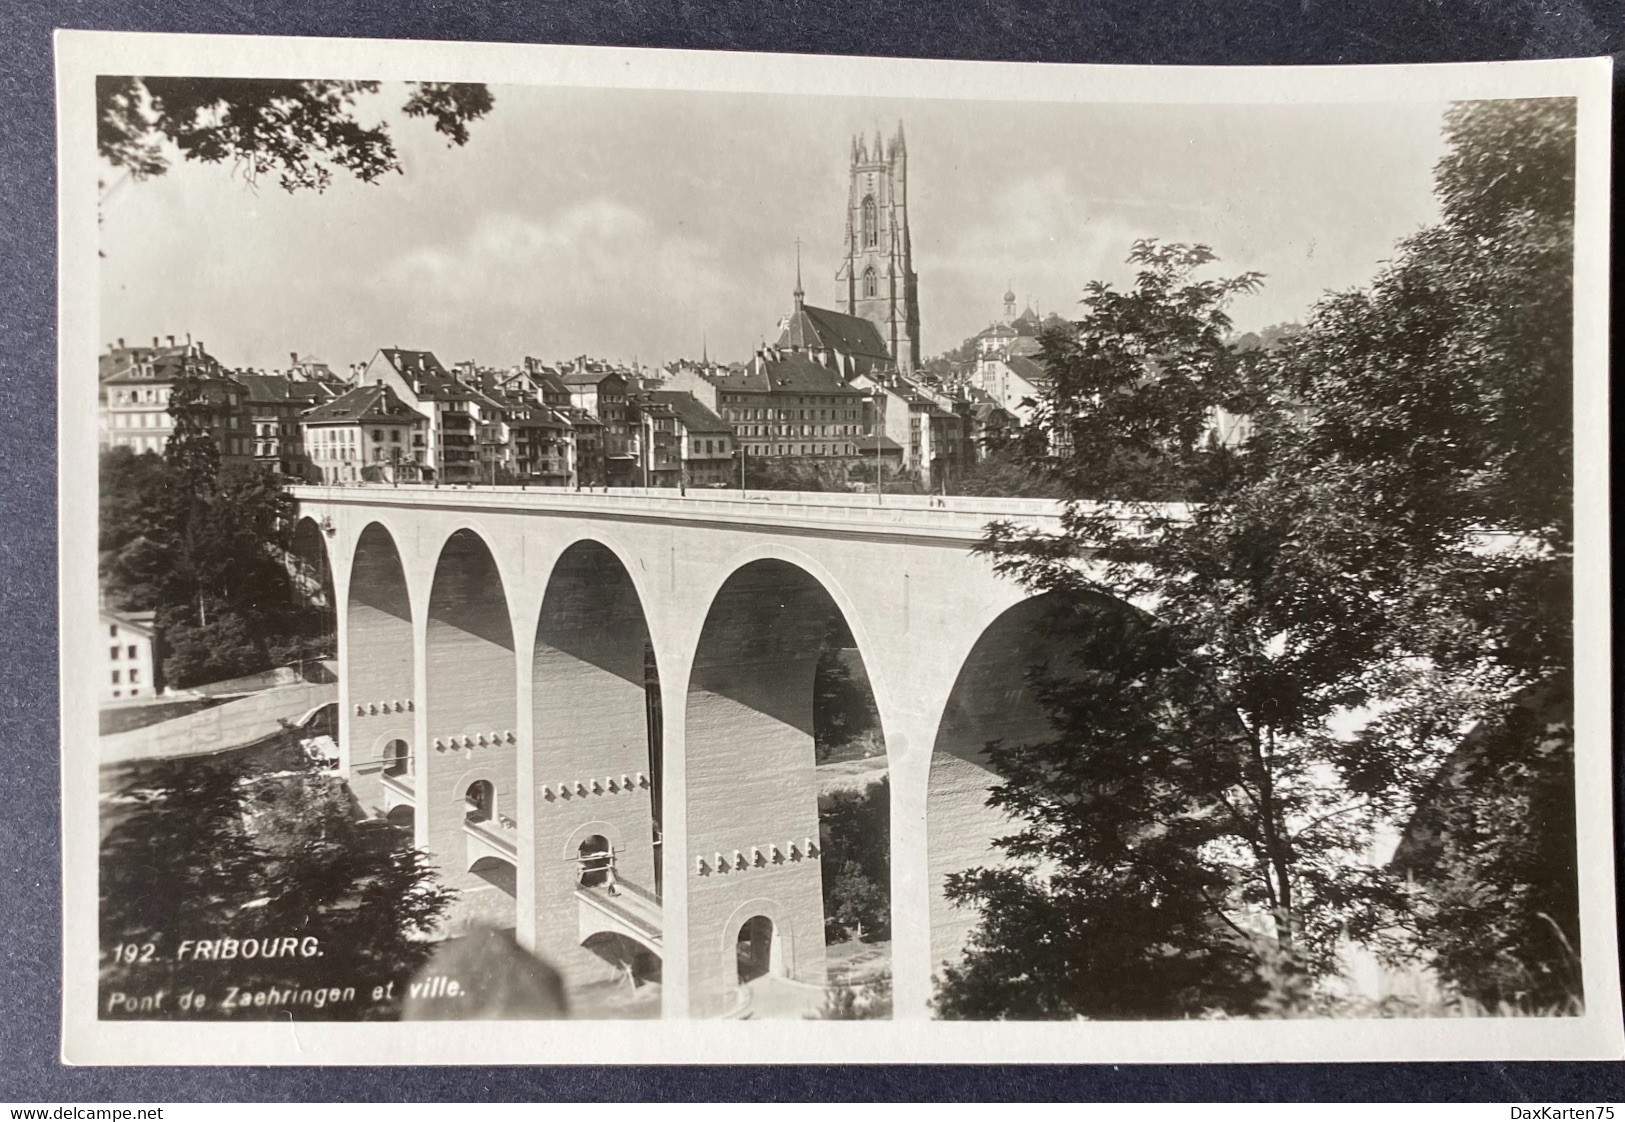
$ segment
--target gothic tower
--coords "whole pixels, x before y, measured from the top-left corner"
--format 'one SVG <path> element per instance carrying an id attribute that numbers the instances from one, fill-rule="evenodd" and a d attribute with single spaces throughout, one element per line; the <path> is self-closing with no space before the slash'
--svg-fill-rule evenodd
<path id="1" fill-rule="evenodd" d="M 917 278 L 913 269 L 908 218 L 907 159 L 903 128 L 900 121 L 895 136 L 885 144 L 877 130 L 871 150 L 865 137 L 855 137 L 852 141 L 845 260 L 837 278 L 845 283 L 845 312 L 875 322 L 901 371 L 911 371 L 919 367 L 919 318 Z"/>

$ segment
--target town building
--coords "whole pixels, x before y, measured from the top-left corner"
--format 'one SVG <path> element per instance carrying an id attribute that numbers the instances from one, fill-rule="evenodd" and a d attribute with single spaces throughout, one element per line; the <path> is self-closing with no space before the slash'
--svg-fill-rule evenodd
<path id="1" fill-rule="evenodd" d="M 596 417 L 602 426 L 601 443 L 606 483 L 617 486 L 641 486 L 641 474 L 628 419 L 627 400 L 631 372 L 581 356 L 559 374 L 559 379 L 570 393 L 572 406 Z"/>
<path id="2" fill-rule="evenodd" d="M 125 703 L 150 699 L 159 693 L 156 678 L 154 612 L 116 612 L 103 607 L 99 614 L 105 653 L 100 681 L 100 696 L 102 703 Z"/>
<path id="3" fill-rule="evenodd" d="M 357 385 L 388 385 L 398 398 L 421 414 L 427 422 L 421 445 L 415 444 L 412 451 L 423 453 L 420 462 L 428 478 L 449 482 L 477 482 L 480 478 L 478 439 L 479 411 L 472 391 L 449 372 L 432 352 L 383 347 L 357 374 Z"/>
<path id="4" fill-rule="evenodd" d="M 901 374 L 856 377 L 851 385 L 863 392 L 863 428 L 866 435 L 884 439 L 865 446 L 865 455 L 888 455 L 887 440 L 900 449 L 900 467 L 916 475 L 923 486 L 937 486 L 965 463 L 964 424 L 950 397 Z"/>
<path id="5" fill-rule="evenodd" d="M 680 487 L 683 480 L 682 450 L 676 415 L 672 405 L 642 391 L 630 394 L 627 405 L 627 417 L 631 436 L 630 445 L 635 461 L 634 473 L 629 481 L 634 485 L 646 487 Z"/>
<path id="6" fill-rule="evenodd" d="M 302 420 L 303 442 L 311 464 L 320 481 L 327 484 L 371 482 L 417 482 L 423 477 L 427 445 L 423 438 L 428 422 L 423 414 L 404 402 L 386 382 L 359 386 L 309 411 Z"/>
<path id="7" fill-rule="evenodd" d="M 727 486 L 735 480 L 734 440 L 731 426 L 689 392 L 672 390 L 650 392 L 647 397 L 668 407 L 675 417 L 677 443 L 686 485 L 705 487 Z"/>
<path id="8" fill-rule="evenodd" d="M 338 396 L 327 383 L 295 379 L 285 375 L 238 371 L 233 378 L 246 389 L 246 409 L 252 437 L 252 454 L 256 463 L 285 477 L 306 482 L 315 477 L 313 466 L 305 453 L 301 420 L 305 412 Z"/>
<path id="9" fill-rule="evenodd" d="M 169 411 L 175 383 L 184 377 L 194 379 L 200 398 L 197 408 L 202 424 L 217 446 L 222 466 L 249 464 L 254 457 L 246 407 L 247 390 L 224 372 L 219 362 L 205 350 L 201 341 L 178 342 L 170 335 L 165 343 L 155 336 L 150 347 L 126 346 L 122 338 L 99 358 L 99 445 L 106 449 L 125 447 L 136 453 L 163 453 L 175 423 Z"/>
<path id="10" fill-rule="evenodd" d="M 968 382 L 991 402 L 1015 417 L 1023 424 L 1030 422 L 1036 407 L 1052 386 L 1048 371 L 1039 357 L 1041 349 L 1039 337 L 1044 325 L 1037 313 L 1029 307 L 1017 315 L 1015 293 L 1007 290 L 1003 300 L 1004 314 L 976 337 L 977 353 L 975 364 L 968 375 Z"/>
<path id="11" fill-rule="evenodd" d="M 885 144 L 877 132 L 871 149 L 865 137 L 854 138 L 851 150 L 844 261 L 838 273 L 846 314 L 868 320 L 876 326 L 889 354 L 904 372 L 914 371 L 920 364 L 920 321 L 917 276 L 914 272 L 908 219 L 907 154 L 901 121 L 893 138 Z"/>
<path id="12" fill-rule="evenodd" d="M 718 415 L 732 427 L 736 445 L 752 457 L 856 457 L 858 439 L 863 433 L 863 390 L 849 385 L 826 367 L 801 353 L 769 349 L 757 354 L 750 364 L 738 370 L 732 370 L 714 377 Z"/>

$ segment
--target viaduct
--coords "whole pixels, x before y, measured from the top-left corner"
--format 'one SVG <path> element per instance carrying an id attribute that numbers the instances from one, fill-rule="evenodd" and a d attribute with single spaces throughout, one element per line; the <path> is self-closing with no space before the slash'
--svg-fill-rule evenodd
<path id="1" fill-rule="evenodd" d="M 725 1017 L 741 1000 L 741 956 L 794 984 L 823 985 L 825 960 L 812 702 L 815 668 L 831 637 L 860 656 L 880 719 L 890 780 L 892 963 L 895 1016 L 927 1017 L 933 970 L 958 953 L 975 918 L 942 900 L 945 874 L 996 858 L 989 842 L 1006 824 L 984 805 L 991 776 L 978 758 L 988 740 L 1036 734 L 1048 726 L 1026 690 L 1026 671 L 1042 654 L 1046 605 L 971 551 L 992 518 L 1054 528 L 1059 512 L 1050 501 L 896 496 L 618 490 L 614 492 L 374 485 L 297 488 L 300 552 L 320 548 L 331 571 L 337 620 L 340 766 L 362 806 L 407 822 L 472 915 L 506 927 L 576 983 L 606 972 L 606 944 L 661 965 L 663 1017 Z"/>

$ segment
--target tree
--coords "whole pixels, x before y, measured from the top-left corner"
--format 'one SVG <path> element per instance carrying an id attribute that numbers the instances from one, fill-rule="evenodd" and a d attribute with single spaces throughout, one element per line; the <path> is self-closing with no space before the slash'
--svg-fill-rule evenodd
<path id="1" fill-rule="evenodd" d="M 1065 498 L 1063 486 L 1046 476 L 1043 465 L 1020 461 L 1002 447 L 991 451 L 981 460 L 959 471 L 949 483 L 949 492 L 957 495 L 1007 497 Z"/>
<path id="2" fill-rule="evenodd" d="M 820 862 L 823 880 L 826 942 L 838 942 L 857 932 L 870 941 L 890 937 L 890 877 L 889 780 L 883 779 L 861 790 L 837 790 L 820 795 Z"/>
<path id="3" fill-rule="evenodd" d="M 170 167 L 165 145 L 173 145 L 185 159 L 208 163 L 232 162 L 251 183 L 274 172 L 284 190 L 326 190 L 335 170 L 347 172 L 368 184 L 402 168 L 388 126 L 383 122 L 364 126 L 355 115 L 359 97 L 379 92 L 379 82 L 183 77 L 98 76 L 97 80 L 98 150 L 107 163 L 139 180 L 163 174 Z M 467 144 L 469 123 L 488 115 L 494 100 L 484 84 L 416 82 L 401 109 L 406 116 L 427 119 L 453 146 Z"/>
<path id="4" fill-rule="evenodd" d="M 404 998 L 405 983 L 434 949 L 428 938 L 437 928 L 454 895 L 438 883 L 426 854 L 400 846 L 390 826 L 358 817 L 341 780 L 317 771 L 249 779 L 237 768 L 178 760 L 159 764 L 133 778 L 119 794 L 133 808 L 103 839 L 100 868 L 100 929 L 104 955 L 100 982 L 104 1009 L 114 993 L 169 996 L 163 1007 L 141 1012 L 143 1018 L 372 1019 L 395 1016 L 394 1001 L 374 998 L 375 989 Z M 230 990 L 249 995 L 272 990 L 312 991 L 353 986 L 353 997 L 331 1003 L 227 1008 Z M 206 957 L 181 942 L 234 941 L 239 953 L 227 954 L 217 942 Z M 186 990 L 207 997 L 204 1006 L 181 1009 L 176 1001 Z M 273 955 L 259 952 L 269 943 L 278 949 Z"/>
<path id="5" fill-rule="evenodd" d="M 203 423 L 188 415 L 199 408 L 182 378 L 171 401 L 175 432 L 163 458 L 116 449 L 104 453 L 101 464 L 100 570 L 104 592 L 115 609 L 155 611 L 165 681 L 179 688 L 250 673 L 326 651 L 324 610 L 297 597 L 286 563 L 292 544 L 293 502 L 271 475 L 256 466 L 219 469 L 214 442 Z"/>
<path id="6" fill-rule="evenodd" d="M 1239 353 L 1225 344 L 1224 302 L 1257 286 L 1258 277 L 1193 281 L 1213 257 L 1205 249 L 1139 243 L 1130 259 L 1143 267 L 1129 293 L 1091 285 L 1077 326 L 1044 337 L 1055 385 L 1017 452 L 1066 481 L 1070 500 L 1058 535 L 993 528 L 986 545 L 1000 571 L 1078 604 L 1098 595 L 1155 608 L 1105 650 L 1086 637 L 1066 674 L 1038 682 L 1058 732 L 1053 743 L 995 747 L 1002 776 L 992 800 L 1012 812 L 1013 835 L 1000 841 L 1014 870 L 974 870 L 950 884 L 951 897 L 983 907 L 984 920 L 962 967 L 946 975 L 938 1006 L 951 1015 L 1030 1015 L 1035 994 L 1049 1015 L 1109 1015 L 1108 974 L 1138 971 L 1170 946 L 1182 964 L 1204 961 L 1206 932 L 1228 926 L 1278 993 L 1255 998 L 1222 966 L 1180 998 L 1161 969 L 1137 990 L 1118 990 L 1119 1009 L 1280 1008 L 1279 991 L 1305 992 L 1336 968 L 1339 941 L 1353 936 L 1395 955 L 1424 950 L 1465 990 L 1473 956 L 1452 950 L 1438 917 L 1447 916 L 1482 959 L 1530 953 L 1506 919 L 1538 873 L 1507 853 L 1499 883 L 1477 883 L 1465 835 L 1442 851 L 1474 892 L 1410 899 L 1396 876 L 1361 859 L 1374 826 L 1404 821 L 1467 728 L 1504 712 L 1514 695 L 1566 669 L 1570 626 L 1570 431 L 1573 102 L 1480 102 L 1454 107 L 1444 121 L 1449 150 L 1435 176 L 1445 220 L 1408 241 L 1368 288 L 1323 300 L 1303 329 L 1268 350 Z M 1573 821 L 1559 800 L 1571 738 L 1558 725 L 1539 747 L 1540 763 L 1504 771 L 1477 851 L 1516 847 L 1508 825 L 1526 805 L 1552 810 L 1538 826 L 1560 840 Z M 1203 441 L 1204 416 L 1215 406 L 1250 415 L 1252 435 L 1236 450 Z M 1104 919 L 1091 906 L 1103 891 L 1132 922 L 1121 945 L 1091 939 Z M 1132 780 L 1140 764 L 1173 782 L 1169 791 Z M 1048 942 L 1074 951 L 1047 959 L 1022 952 Z M 1538 875 L 1572 880 L 1572 870 L 1548 863 Z M 1146 499 L 1195 499 L 1192 506 L 1156 507 Z M 1546 946 L 1578 945 L 1575 930 Z"/>

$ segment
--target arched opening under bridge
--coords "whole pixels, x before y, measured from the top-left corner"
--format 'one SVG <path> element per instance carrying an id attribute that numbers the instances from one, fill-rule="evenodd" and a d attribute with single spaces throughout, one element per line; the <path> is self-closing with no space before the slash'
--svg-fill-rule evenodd
<path id="1" fill-rule="evenodd" d="M 345 605 L 347 642 L 346 673 L 349 686 L 348 702 L 339 716 L 351 745 L 350 778 L 352 792 L 363 807 L 385 814 L 392 806 L 380 779 L 388 761 L 373 754 L 371 748 L 382 739 L 386 744 L 398 740 L 410 753 L 417 700 L 414 696 L 414 660 L 412 608 L 402 562 L 391 534 L 381 524 L 371 523 L 362 531 L 353 553 Z"/>
<path id="2" fill-rule="evenodd" d="M 1016 833 L 1022 824 L 987 802 L 994 786 L 1004 781 L 987 752 L 994 743 L 1011 747 L 1048 742 L 1062 734 L 1038 687 L 1043 681 L 1062 682 L 1081 673 L 1080 636 L 1105 614 L 1117 618 L 1135 611 L 1126 605 L 1104 597 L 1073 598 L 1049 592 L 1011 606 L 984 629 L 961 667 L 939 723 L 932 756 L 927 803 L 927 843 L 930 884 L 931 949 L 933 969 L 958 960 L 982 917 L 974 907 L 954 905 L 944 893 L 947 876 L 974 868 L 995 868 L 1005 863 L 1006 855 L 993 840 Z"/>
<path id="3" fill-rule="evenodd" d="M 769 559 L 747 563 L 727 578 L 711 605 L 696 652 L 686 702 L 691 1006 L 696 1016 L 718 1016 L 737 1005 L 736 972 L 710 951 L 745 901 L 763 899 L 772 902 L 784 978 L 805 988 L 811 1004 L 819 1004 L 831 961 L 845 973 L 847 960 L 865 960 L 874 974 L 889 973 L 890 821 L 885 750 L 863 661 L 851 629 L 831 593 L 814 574 L 788 561 Z"/>
<path id="4" fill-rule="evenodd" d="M 536 791 L 535 851 L 537 948 L 542 955 L 557 964 L 571 989 L 599 987 L 625 975 L 627 955 L 600 953 L 615 945 L 585 937 L 578 892 L 600 893 L 589 905 L 634 913 L 622 919 L 641 930 L 661 928 L 662 713 L 659 675 L 641 599 L 627 567 L 606 544 L 584 539 L 563 550 L 549 575 L 534 640 L 532 692 Z M 599 851 L 613 850 L 613 857 L 587 863 L 582 854 L 594 838 Z M 613 875 L 618 902 L 602 898 Z M 640 968 L 642 979 L 656 978 L 660 972 Z"/>
<path id="5" fill-rule="evenodd" d="M 516 889 L 509 874 L 469 858 L 482 854 L 511 866 L 517 863 L 517 822 L 503 809 L 517 806 L 517 672 L 511 623 L 503 582 L 490 550 L 475 531 L 464 529 L 450 535 L 438 558 L 427 611 L 427 774 L 418 777 L 420 829 L 441 867 L 443 879 L 459 893 L 451 928 L 477 920 L 496 927 L 514 927 Z M 480 790 L 489 817 L 469 820 L 469 794 Z"/>

